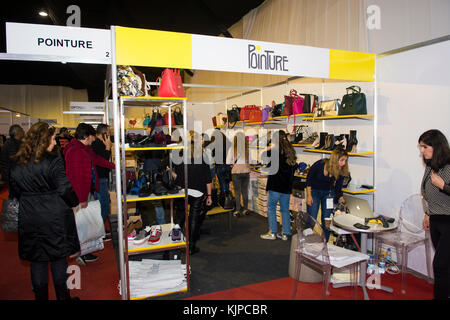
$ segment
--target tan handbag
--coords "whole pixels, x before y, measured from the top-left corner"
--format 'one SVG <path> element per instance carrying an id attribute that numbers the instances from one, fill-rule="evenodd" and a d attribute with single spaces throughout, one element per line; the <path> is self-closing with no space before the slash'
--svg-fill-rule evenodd
<path id="1" fill-rule="evenodd" d="M 320 107 L 322 110 L 323 116 L 337 116 L 340 104 L 340 99 L 333 99 L 335 100 L 321 101 L 320 103 Z"/>

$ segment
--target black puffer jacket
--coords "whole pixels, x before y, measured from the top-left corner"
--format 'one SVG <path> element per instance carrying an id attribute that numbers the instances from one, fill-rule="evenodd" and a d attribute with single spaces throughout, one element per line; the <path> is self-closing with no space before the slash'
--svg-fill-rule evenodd
<path id="1" fill-rule="evenodd" d="M 18 224 L 19 246 L 19 255 L 21 259 L 36 262 L 47 262 L 69 256 L 80 250 L 74 215 L 72 208 L 78 205 L 79 201 L 66 175 L 62 158 L 52 154 L 46 154 L 37 165 L 31 160 L 25 165 L 14 165 L 11 169 L 11 190 L 15 196 L 19 198 L 19 217 Z"/>

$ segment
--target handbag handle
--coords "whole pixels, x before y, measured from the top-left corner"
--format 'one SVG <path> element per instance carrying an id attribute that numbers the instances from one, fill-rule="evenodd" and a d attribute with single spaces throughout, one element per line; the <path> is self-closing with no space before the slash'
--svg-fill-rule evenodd
<path id="1" fill-rule="evenodd" d="M 351 86 L 345 89 L 348 91 L 350 90 L 354 92 L 359 93 L 361 92 L 361 88 L 359 86 L 353 85 L 355 86 Z"/>

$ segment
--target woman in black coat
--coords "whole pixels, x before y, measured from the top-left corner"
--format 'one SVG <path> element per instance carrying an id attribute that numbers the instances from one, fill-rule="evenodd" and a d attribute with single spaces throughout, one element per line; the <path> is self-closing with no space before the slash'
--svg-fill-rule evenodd
<path id="1" fill-rule="evenodd" d="M 66 284 L 67 278 L 67 257 L 78 252 L 80 248 L 73 211 L 71 208 L 77 206 L 79 202 L 76 194 L 72 188 L 66 175 L 62 158 L 51 153 L 56 144 L 54 128 L 50 128 L 46 123 L 39 122 L 33 125 L 28 131 L 18 152 L 13 158 L 15 162 L 11 170 L 11 191 L 19 200 L 18 239 L 19 245 L 19 257 L 30 262 L 32 287 L 37 300 L 48 300 L 48 264 L 50 263 L 57 300 L 70 299 L 69 291 Z"/>

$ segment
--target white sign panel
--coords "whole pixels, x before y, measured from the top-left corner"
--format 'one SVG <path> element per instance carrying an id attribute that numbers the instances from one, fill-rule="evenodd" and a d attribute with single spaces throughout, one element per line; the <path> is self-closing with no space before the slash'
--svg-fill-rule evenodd
<path id="1" fill-rule="evenodd" d="M 17 54 L 47 56 L 54 56 L 56 61 L 60 61 L 86 63 L 111 64 L 111 43 L 110 30 L 60 26 L 14 23 L 6 22 L 7 54 Z"/>
<path id="2" fill-rule="evenodd" d="M 79 112 L 77 113 L 88 112 L 93 112 L 97 111 L 100 112 L 104 112 L 105 107 L 105 103 L 103 102 L 75 102 L 71 101 L 70 104 L 70 111 Z"/>
<path id="3" fill-rule="evenodd" d="M 301 74 L 307 76 L 311 76 L 323 78 L 328 78 L 329 72 L 329 49 L 317 48 L 313 47 L 256 41 L 207 36 L 192 34 L 192 55 L 193 59 L 192 64 L 192 69 L 238 72 L 256 73 L 295 76 Z"/>

